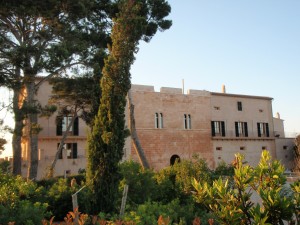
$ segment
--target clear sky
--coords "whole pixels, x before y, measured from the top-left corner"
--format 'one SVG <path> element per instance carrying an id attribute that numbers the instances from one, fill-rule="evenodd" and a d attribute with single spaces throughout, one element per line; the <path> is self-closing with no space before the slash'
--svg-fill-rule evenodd
<path id="1" fill-rule="evenodd" d="M 185 84 L 185 89 L 195 89 L 220 92 L 222 84 L 226 85 L 226 93 L 266 96 L 274 98 L 273 103 L 273 114 L 279 112 L 284 122 L 286 132 L 300 132 L 300 4 L 300 0 L 253 0 L 249 1 L 241 0 L 169 0 L 172 10 L 170 17 L 174 25 L 168 30 L 158 34 L 148 43 L 141 42 L 136 56 L 136 60 L 131 70 L 133 84 L 154 85 L 157 92 L 162 87 L 171 87 L 182 88 L 182 78 Z"/>
<path id="2" fill-rule="evenodd" d="M 300 46 L 300 0 L 183 0 L 169 0 L 172 10 L 170 17 L 173 21 L 173 26 L 168 30 L 162 33 L 157 33 L 150 43 L 140 42 L 140 49 L 136 56 L 136 60 L 131 71 L 133 84 L 153 85 L 157 91 L 162 87 L 173 87 L 182 88 L 182 78 L 185 83 L 185 89 L 196 89 L 217 92 L 221 91 L 221 86 L 225 83 L 227 93 L 266 96 L 274 98 L 273 103 L 273 113 L 279 112 L 285 123 L 285 132 L 300 132 Z M 3 155 L 10 155 L 8 150 Z"/>

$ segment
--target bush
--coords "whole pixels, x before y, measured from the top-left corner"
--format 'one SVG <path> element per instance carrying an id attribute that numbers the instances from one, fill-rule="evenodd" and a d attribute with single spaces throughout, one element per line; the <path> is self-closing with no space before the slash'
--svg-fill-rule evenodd
<path id="1" fill-rule="evenodd" d="M 123 190 L 126 183 L 129 187 L 127 197 L 127 204 L 128 204 L 134 207 L 139 204 L 142 204 L 148 200 L 152 200 L 155 195 L 157 187 L 154 177 L 154 173 L 152 170 L 144 169 L 137 163 L 133 161 L 127 161 L 120 164 L 120 171 L 122 175 L 123 179 L 121 180 L 119 189 L 120 191 L 120 196 Z"/>
<path id="2" fill-rule="evenodd" d="M 299 197 L 300 189 L 299 182 L 294 183 L 289 190 L 290 194 L 286 194 L 286 178 L 284 175 L 284 167 L 276 160 L 272 161 L 268 151 L 263 151 L 260 161 L 257 167 L 253 168 L 248 165 L 243 165 L 243 156 L 237 154 L 234 163 L 234 174 L 232 183 L 229 183 L 229 180 L 220 178 L 211 184 L 205 182 L 194 180 L 193 185 L 196 191 L 194 196 L 196 201 L 206 206 L 214 215 L 217 220 L 220 224 L 256 224 L 265 225 L 267 224 L 280 225 L 287 221 L 291 224 L 299 224 Z M 252 196 L 254 191 L 261 201 L 261 204 L 254 202 Z"/>
<path id="3" fill-rule="evenodd" d="M 193 189 L 191 180 L 196 177 L 200 180 L 211 182 L 212 171 L 209 169 L 205 160 L 201 159 L 197 156 L 194 156 L 193 161 L 181 160 L 181 162 L 177 162 L 172 166 L 170 166 L 160 171 L 155 174 L 155 178 L 158 184 L 157 197 L 153 200 L 162 202 L 165 204 L 173 200 L 178 198 L 182 203 L 190 196 Z"/>
<path id="4" fill-rule="evenodd" d="M 43 188 L 37 186 L 35 182 L 29 181 L 25 181 L 19 176 L 15 177 L 11 175 L 0 172 L 0 224 L 7 224 L 8 222 L 15 221 L 15 225 L 19 225 L 23 224 L 27 225 L 34 224 L 39 224 L 44 217 L 50 216 L 46 212 L 48 204 L 39 202 L 42 198 L 43 192 Z"/>

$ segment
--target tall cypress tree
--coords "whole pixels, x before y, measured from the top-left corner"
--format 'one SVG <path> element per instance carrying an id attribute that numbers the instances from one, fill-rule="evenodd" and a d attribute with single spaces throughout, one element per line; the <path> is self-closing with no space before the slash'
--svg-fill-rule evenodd
<path id="1" fill-rule="evenodd" d="M 125 114 L 126 96 L 131 86 L 130 75 L 130 68 L 134 61 L 138 43 L 141 39 L 149 41 L 158 29 L 165 30 L 171 26 L 171 21 L 163 19 L 170 13 L 170 6 L 165 0 L 122 0 L 118 2 L 118 11 L 113 19 L 113 25 L 111 34 L 112 44 L 109 50 L 110 54 L 106 60 L 102 71 L 101 88 L 102 93 L 100 105 L 97 117 L 95 119 L 93 128 L 88 140 L 88 181 L 91 185 L 94 196 L 93 201 L 93 213 L 106 212 L 110 212 L 114 211 L 116 197 L 120 175 L 118 169 L 118 164 L 123 155 L 124 142 L 128 133 L 125 127 Z"/>

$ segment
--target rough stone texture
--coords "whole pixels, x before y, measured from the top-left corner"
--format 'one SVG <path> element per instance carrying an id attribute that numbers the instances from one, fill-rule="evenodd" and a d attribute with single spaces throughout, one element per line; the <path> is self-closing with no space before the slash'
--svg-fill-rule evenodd
<path id="1" fill-rule="evenodd" d="M 180 93 L 176 88 L 174 92 L 169 89 L 165 89 L 165 92 L 132 91 L 132 97 L 135 108 L 136 129 L 147 158 L 152 168 L 158 170 L 170 165 L 170 159 L 173 155 L 177 155 L 182 159 L 191 159 L 194 154 L 198 154 L 200 157 L 205 158 L 210 166 L 214 168 L 214 163 L 211 138 L 210 133 L 210 96 L 185 95 Z M 163 128 L 155 128 L 155 113 L 162 113 L 163 117 Z M 189 114 L 191 117 L 191 129 L 184 129 L 184 114 Z M 132 149 L 132 158 L 137 159 L 134 149 Z"/>

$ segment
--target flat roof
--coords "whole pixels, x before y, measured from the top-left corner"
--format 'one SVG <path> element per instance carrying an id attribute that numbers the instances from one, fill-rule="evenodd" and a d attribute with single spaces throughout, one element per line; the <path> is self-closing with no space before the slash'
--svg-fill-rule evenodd
<path id="1" fill-rule="evenodd" d="M 210 92 L 212 96 L 213 95 L 218 96 L 231 97 L 246 98 L 260 99 L 267 100 L 273 100 L 273 98 L 264 96 L 256 96 L 250 95 L 234 94 L 224 93 L 214 92 Z"/>

